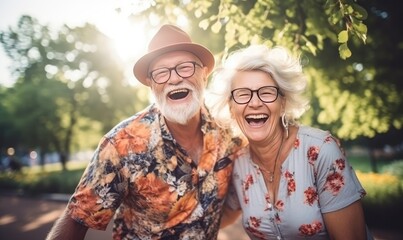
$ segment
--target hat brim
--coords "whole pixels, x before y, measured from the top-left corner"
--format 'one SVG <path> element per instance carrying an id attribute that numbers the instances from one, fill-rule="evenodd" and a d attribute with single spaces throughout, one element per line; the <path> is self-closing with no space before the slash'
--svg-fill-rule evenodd
<path id="1" fill-rule="evenodd" d="M 208 75 L 214 70 L 215 60 L 213 54 L 206 48 L 200 45 L 193 43 L 180 43 L 178 44 L 166 46 L 148 53 L 139 59 L 136 63 L 133 68 L 133 72 L 136 78 L 143 84 L 150 87 L 150 83 L 147 80 L 149 68 L 150 63 L 156 58 L 161 55 L 169 52 L 176 51 L 186 51 L 192 53 L 200 59 L 202 63 L 208 70 Z"/>

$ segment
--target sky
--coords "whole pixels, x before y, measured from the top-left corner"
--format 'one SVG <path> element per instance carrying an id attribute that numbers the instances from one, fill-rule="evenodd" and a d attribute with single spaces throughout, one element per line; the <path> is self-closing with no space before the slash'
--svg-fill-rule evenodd
<path id="1" fill-rule="evenodd" d="M 134 59 L 146 50 L 146 44 L 149 39 L 139 38 L 140 25 L 134 26 L 126 20 L 127 13 L 119 14 L 114 10 L 118 6 L 124 6 L 130 2 L 133 3 L 133 0 L 69 0 L 65 1 L 53 0 L 0 0 L 0 31 L 7 31 L 9 27 L 17 27 L 18 19 L 23 15 L 29 15 L 37 19 L 40 24 L 56 27 L 66 24 L 71 27 L 80 26 L 87 22 L 94 24 L 104 33 L 113 38 L 117 51 L 125 61 L 132 61 L 134 64 Z M 11 84 L 10 80 L 11 76 L 8 68 L 12 63 L 5 53 L 3 47 L 0 45 L 0 83 L 7 86 Z M 130 11 L 133 4 L 124 9 Z M 137 0 L 137 2 L 148 2 L 145 0 Z"/>

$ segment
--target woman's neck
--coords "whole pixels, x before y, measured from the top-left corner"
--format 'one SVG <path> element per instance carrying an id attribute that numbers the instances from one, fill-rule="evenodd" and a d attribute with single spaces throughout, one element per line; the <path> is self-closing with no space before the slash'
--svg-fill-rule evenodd
<path id="1" fill-rule="evenodd" d="M 274 133 L 272 137 L 267 138 L 265 141 L 257 142 L 249 141 L 249 145 L 252 158 L 263 163 L 267 164 L 270 162 L 274 162 L 277 154 L 273 154 L 278 152 L 285 138 L 283 128 L 275 133 Z"/>

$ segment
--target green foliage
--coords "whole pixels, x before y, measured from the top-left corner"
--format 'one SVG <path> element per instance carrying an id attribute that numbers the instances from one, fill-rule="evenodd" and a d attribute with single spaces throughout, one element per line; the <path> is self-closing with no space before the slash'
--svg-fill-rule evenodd
<path id="1" fill-rule="evenodd" d="M 145 20 L 152 28 L 163 23 L 180 23 L 184 19 L 188 20 L 186 28 L 196 42 L 206 45 L 212 50 L 218 60 L 237 48 L 256 43 L 263 43 L 269 46 L 284 45 L 300 56 L 309 80 L 309 94 L 311 98 L 311 108 L 301 122 L 329 130 L 339 138 L 352 140 L 362 137 L 371 138 L 392 128 L 401 130 L 403 122 L 402 101 L 403 86 L 400 82 L 403 76 L 399 59 L 403 57 L 401 38 L 403 29 L 399 25 L 403 16 L 393 0 L 380 1 L 370 0 L 366 1 L 342 0 L 323 1 L 257 0 L 253 1 L 239 0 L 191 1 L 158 0 L 146 2 L 142 9 L 131 16 L 134 21 Z M 43 151 L 74 148 L 79 149 L 83 144 L 78 142 L 86 141 L 85 148 L 94 146 L 97 137 L 125 117 L 139 110 L 148 103 L 148 89 L 130 87 L 124 80 L 119 58 L 115 55 L 108 38 L 91 25 L 75 28 L 63 27 L 54 31 L 27 16 L 23 16 L 15 27 L 0 33 L 0 41 L 13 63 L 14 75 L 19 77 L 15 86 L 8 89 L 0 87 L 0 146 L 10 146 L 22 143 L 28 146 L 41 145 Z M 94 137 L 86 140 L 86 131 Z M 146 36 L 152 32 L 145 31 Z"/>
<path id="2" fill-rule="evenodd" d="M 345 139 L 355 139 L 361 136 L 373 137 L 380 132 L 385 132 L 391 127 L 391 120 L 390 111 L 397 111 L 398 97 L 398 90 L 386 82 L 380 85 L 375 81 L 364 81 L 365 77 L 369 75 L 369 69 L 365 73 L 352 69 L 351 72 L 344 73 L 338 71 L 338 66 L 334 65 L 332 70 L 328 70 L 328 72 L 320 71 L 315 68 L 305 69 L 309 76 L 310 85 L 314 96 L 317 96 L 317 102 L 315 98 L 312 105 L 312 110 L 317 118 L 315 125 L 322 128 L 326 128 L 339 137 Z M 331 64 L 324 62 L 316 62 L 322 65 Z M 363 79 L 358 82 L 357 79 Z"/>
<path id="3" fill-rule="evenodd" d="M 372 138 L 380 133 L 384 133 L 392 129 L 401 129 L 403 121 L 402 102 L 403 85 L 399 83 L 403 76 L 396 60 L 402 57 L 401 39 L 402 31 L 398 26 L 402 16 L 398 11 L 392 1 L 367 1 L 362 3 L 366 9 L 370 9 L 366 22 L 372 31 L 368 36 L 365 47 L 357 46 L 353 40 L 350 47 L 355 54 L 342 62 L 337 57 L 332 42 L 325 42 L 323 50 L 319 52 L 315 58 L 305 57 L 310 60 L 305 69 L 308 74 L 312 91 L 312 115 L 318 117 L 312 121 L 316 126 L 328 129 L 342 139 L 356 139 L 363 136 Z M 343 36 L 339 36 L 339 40 L 343 40 Z"/>
<path id="4" fill-rule="evenodd" d="M 392 175 L 397 177 L 401 179 L 403 179 L 403 160 L 399 160 L 401 161 L 395 161 L 387 165 L 382 168 L 382 173 Z"/>
<path id="5" fill-rule="evenodd" d="M 401 221 L 395 221 L 401 217 L 400 215 L 403 209 L 401 202 L 403 198 L 403 179 L 395 176 L 384 173 L 384 174 L 367 173 L 365 174 L 358 172 L 358 177 L 367 193 L 363 201 L 363 202 L 367 224 L 371 227 L 376 226 L 380 228 L 384 228 L 399 229 L 401 226 Z"/>
<path id="6" fill-rule="evenodd" d="M 363 21 L 367 18 L 368 14 L 365 9 L 353 1 L 348 0 L 344 1 L 278 1 L 274 0 L 256 1 L 221 0 L 206 5 L 204 1 L 199 1 L 189 2 L 188 7 L 189 11 L 197 11 L 196 16 L 200 19 L 199 27 L 205 30 L 210 28 L 212 32 L 218 33 L 224 28 L 225 34 L 225 52 L 240 45 L 247 45 L 251 43 L 266 43 L 270 45 L 274 43 L 286 46 L 294 50 L 300 49 L 315 55 L 318 49 L 322 49 L 323 41 L 328 38 L 333 40 L 336 34 L 343 35 L 343 40 L 340 44 L 339 51 L 341 58 L 345 59 L 351 56 L 351 52 L 347 45 L 349 40 L 348 36 L 351 35 L 356 37 L 366 43 L 367 28 Z M 155 1 L 162 4 L 169 1 Z"/>
<path id="7" fill-rule="evenodd" d="M 347 44 L 349 40 L 349 34 L 357 36 L 360 39 L 365 43 L 367 38 L 367 26 L 362 22 L 367 19 L 368 14 L 366 10 L 361 6 L 357 4 L 350 0 L 346 1 L 339 1 L 335 2 L 334 7 L 328 8 L 329 14 L 329 20 L 332 24 L 336 25 L 342 23 L 345 25 L 345 29 L 340 31 L 338 35 L 338 42 L 340 43 L 339 50 L 339 54 L 342 59 L 350 58 L 352 54 Z"/>
<path id="8" fill-rule="evenodd" d="M 345 30 L 341 31 L 338 35 L 338 42 L 341 43 L 346 43 L 348 40 L 348 32 Z"/>
<path id="9" fill-rule="evenodd" d="M 165 23 L 179 23 L 185 16 L 189 21 L 188 29 L 196 41 L 209 47 L 215 54 L 217 59 L 225 58 L 231 51 L 250 44 L 261 43 L 271 46 L 282 45 L 288 48 L 294 53 L 300 55 L 310 82 L 309 89 L 312 106 L 309 113 L 303 117 L 302 122 L 330 130 L 338 137 L 344 139 L 356 139 L 361 136 L 372 138 L 377 134 L 386 132 L 392 128 L 401 129 L 403 122 L 402 101 L 399 97 L 402 93 L 402 84 L 397 83 L 403 76 L 392 56 L 401 52 L 401 32 L 398 19 L 401 15 L 391 1 L 363 1 L 347 0 L 317 1 L 263 0 L 247 1 L 243 0 L 187 1 L 156 0 L 151 7 L 135 14 L 136 19 L 140 18 L 149 22 L 151 15 L 159 17 L 153 19 L 151 27 Z"/>
<path id="10" fill-rule="evenodd" d="M 46 177 L 37 179 L 37 180 L 29 184 L 24 184 L 22 187 L 25 193 L 30 195 L 34 195 L 46 193 L 70 193 L 74 192 L 75 188 L 76 187 L 83 172 L 83 170 L 70 170 L 66 171 L 51 173 L 46 175 Z"/>
<path id="11" fill-rule="evenodd" d="M 94 132 L 96 137 L 100 137 L 100 132 L 104 133 L 118 122 L 142 108 L 148 103 L 148 98 L 144 96 L 144 90 L 134 88 L 124 81 L 123 64 L 113 47 L 111 40 L 92 25 L 88 24 L 81 27 L 72 28 L 64 26 L 57 30 L 52 30 L 46 26 L 39 24 L 36 19 L 26 16 L 21 16 L 16 27 L 0 33 L 0 40 L 7 54 L 13 62 L 13 74 L 18 77 L 17 82 L 10 88 L 3 88 L 1 94 L 5 97 L 0 106 L 0 110 L 5 113 L 0 122 L 1 131 L 11 125 L 11 129 L 0 135 L 0 146 L 19 146 L 25 148 L 40 148 L 42 154 L 51 151 L 55 151 L 69 155 L 71 148 L 94 148 L 98 142 L 89 137 L 84 138 L 81 131 L 86 131 L 85 135 Z M 137 98 L 136 92 L 142 93 Z"/>
<path id="12" fill-rule="evenodd" d="M 366 201 L 369 202 L 375 203 L 379 202 L 384 203 L 388 203 L 388 201 L 394 201 L 394 198 L 403 197 L 402 186 L 402 180 L 395 176 L 387 174 L 363 173 L 358 172 L 358 177 L 363 185 L 367 192 Z"/>
<path id="13" fill-rule="evenodd" d="M 77 185 L 83 173 L 86 162 L 83 163 L 79 162 L 70 162 L 67 164 L 69 170 L 63 171 L 60 165 L 46 165 L 43 167 L 24 167 L 22 172 L 8 172 L 0 173 L 0 189 L 4 191 L 16 192 L 29 195 L 36 195 L 50 193 L 72 193 Z"/>

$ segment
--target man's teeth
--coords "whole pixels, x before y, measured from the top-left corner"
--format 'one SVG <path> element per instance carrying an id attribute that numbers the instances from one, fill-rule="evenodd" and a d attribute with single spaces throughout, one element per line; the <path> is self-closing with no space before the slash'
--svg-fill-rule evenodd
<path id="1" fill-rule="evenodd" d="M 184 92 L 188 92 L 188 90 L 184 89 L 177 89 L 179 90 L 174 90 L 170 92 L 170 95 L 177 93 Z"/>
<path id="2" fill-rule="evenodd" d="M 188 89 L 176 89 L 178 90 L 174 90 L 169 93 L 169 97 L 174 100 L 176 100 L 184 98 L 188 95 L 189 91 Z"/>

